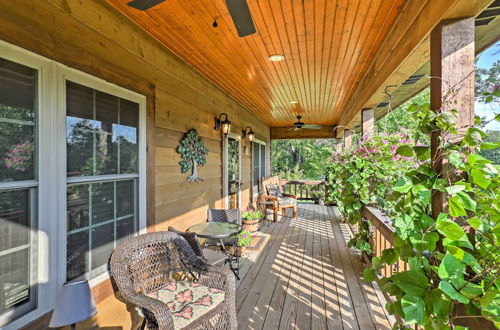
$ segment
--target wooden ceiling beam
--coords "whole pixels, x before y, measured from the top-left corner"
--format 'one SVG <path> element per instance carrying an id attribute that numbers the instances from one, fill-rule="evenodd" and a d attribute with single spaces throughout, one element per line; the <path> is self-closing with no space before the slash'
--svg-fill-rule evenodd
<path id="1" fill-rule="evenodd" d="M 319 129 L 313 129 L 303 128 L 296 131 L 289 127 L 271 127 L 271 139 L 326 139 L 335 138 L 333 126 L 323 126 Z"/>
<path id="2" fill-rule="evenodd" d="M 379 51 L 361 80 L 356 89 L 343 108 L 344 112 L 335 120 L 340 125 L 352 125 L 352 120 L 359 111 L 366 106 L 367 101 L 379 90 L 387 86 L 386 82 L 392 77 L 399 74 L 399 85 L 410 75 L 421 67 L 429 58 L 428 51 L 424 53 L 425 59 L 416 62 L 412 56 L 415 52 L 427 48 L 424 44 L 428 39 L 430 33 L 442 20 L 463 17 L 475 16 L 490 4 L 492 0 L 451 0 L 427 1 L 421 11 L 415 10 L 425 1 L 419 0 L 411 0 L 384 41 Z"/>

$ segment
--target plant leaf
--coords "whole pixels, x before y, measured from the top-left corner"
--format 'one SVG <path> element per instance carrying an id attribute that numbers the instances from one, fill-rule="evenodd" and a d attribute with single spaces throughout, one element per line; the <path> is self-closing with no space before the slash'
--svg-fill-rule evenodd
<path id="1" fill-rule="evenodd" d="M 401 298 L 401 305 L 404 312 L 405 320 L 405 324 L 415 324 L 422 325 L 425 320 L 425 305 L 424 300 L 420 297 L 416 296 L 412 296 L 407 294 Z"/>

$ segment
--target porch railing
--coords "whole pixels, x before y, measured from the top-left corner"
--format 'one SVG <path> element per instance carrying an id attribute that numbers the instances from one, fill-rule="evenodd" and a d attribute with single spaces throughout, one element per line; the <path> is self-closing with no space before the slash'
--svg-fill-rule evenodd
<path id="1" fill-rule="evenodd" d="M 383 250 L 393 248 L 394 240 L 394 235 L 395 230 L 391 225 L 390 218 L 382 213 L 381 211 L 376 208 L 368 206 L 363 206 L 361 211 L 362 215 L 370 224 L 370 231 L 369 242 L 372 248 L 372 252 L 371 256 L 363 255 L 370 262 L 373 257 L 381 257 Z M 408 264 L 399 259 L 394 265 L 387 265 L 381 269 L 381 277 L 389 277 L 395 272 L 399 272 L 408 270 Z M 352 228 L 353 231 L 357 231 L 357 228 Z"/>
<path id="2" fill-rule="evenodd" d="M 291 194 L 296 195 L 298 200 L 307 201 L 318 201 L 325 198 L 327 191 L 326 192 L 327 187 L 324 181 L 318 181 L 296 180 L 281 180 L 281 184 L 283 188 L 283 192 Z"/>

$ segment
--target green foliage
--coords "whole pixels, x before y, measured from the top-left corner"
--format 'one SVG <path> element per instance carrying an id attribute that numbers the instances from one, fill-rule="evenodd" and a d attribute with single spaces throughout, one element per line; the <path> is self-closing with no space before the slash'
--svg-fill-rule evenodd
<path id="1" fill-rule="evenodd" d="M 327 164 L 326 159 L 330 159 L 335 150 L 335 139 L 325 140 L 272 140 L 272 172 L 287 180 L 302 180 L 300 179 L 317 180 L 322 179 L 325 173 Z"/>
<path id="2" fill-rule="evenodd" d="M 182 160 L 178 163 L 181 165 L 181 169 L 182 173 L 186 173 L 190 169 L 192 169 L 192 175 L 187 178 L 187 181 L 198 181 L 202 180 L 198 175 L 197 166 L 204 166 L 206 163 L 206 156 L 208 153 L 208 151 L 204 145 L 204 140 L 200 137 L 195 129 L 190 129 L 184 136 L 176 150 L 180 154 L 182 155 Z"/>
<path id="3" fill-rule="evenodd" d="M 247 209 L 246 211 L 242 213 L 242 218 L 244 219 L 251 220 L 262 219 L 264 218 L 264 214 L 261 210 Z"/>
<path id="4" fill-rule="evenodd" d="M 244 230 L 240 232 L 237 236 L 237 243 L 239 247 L 242 247 L 250 245 L 252 241 L 252 236 L 250 232 L 248 230 L 244 229 Z"/>
<path id="5" fill-rule="evenodd" d="M 368 239 L 369 225 L 361 217 L 359 212 L 362 204 L 376 206 L 390 216 L 395 233 L 394 247 L 382 252 L 381 258 L 372 258 L 372 267 L 364 271 L 365 280 L 376 280 L 384 291 L 393 296 L 395 302 L 387 305 L 389 312 L 400 315 L 405 324 L 395 326 L 402 329 L 407 325 L 419 325 L 426 329 L 462 329 L 457 324 L 461 316 L 456 314 L 456 306 L 463 303 L 469 317 L 485 318 L 500 326 L 500 282 L 499 278 L 500 260 L 500 222 L 499 173 L 493 162 L 480 154 L 486 150 L 494 150 L 499 146 L 488 139 L 488 134 L 480 129 L 481 124 L 468 129 L 462 142 L 458 144 L 451 142 L 457 131 L 455 127 L 456 111 L 444 113 L 430 111 L 429 104 L 416 104 L 405 108 L 417 124 L 412 139 L 394 134 L 387 135 L 377 134 L 371 138 L 362 140 L 357 148 L 336 156 L 327 169 L 328 199 L 338 205 L 340 210 L 350 223 L 359 225 L 360 231 L 348 244 L 370 254 Z M 447 162 L 447 175 L 436 173 L 431 164 L 428 134 L 436 129 L 441 131 L 439 145 Z M 436 191 L 444 193 L 448 198 L 448 208 L 436 218 L 432 218 L 431 194 Z M 381 268 L 395 263 L 399 259 L 409 264 L 409 270 L 395 273 L 390 277 L 380 279 L 376 276 Z"/>

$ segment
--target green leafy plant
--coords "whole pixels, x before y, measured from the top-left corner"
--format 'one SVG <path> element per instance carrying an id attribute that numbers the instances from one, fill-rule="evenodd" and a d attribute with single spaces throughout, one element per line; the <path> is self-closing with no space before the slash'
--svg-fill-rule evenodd
<path id="1" fill-rule="evenodd" d="M 182 155 L 182 160 L 178 163 L 181 165 L 181 169 L 182 173 L 186 173 L 190 169 L 192 170 L 192 174 L 186 178 L 188 182 L 204 180 L 198 175 L 198 166 L 204 166 L 206 163 L 206 156 L 208 153 L 208 151 L 204 145 L 203 139 L 200 137 L 195 129 L 190 129 L 184 136 L 176 150 L 176 152 Z"/>
<path id="2" fill-rule="evenodd" d="M 264 218 L 264 214 L 261 210 L 257 210 L 249 208 L 249 209 L 242 213 L 242 217 L 243 219 L 252 220 L 262 219 Z"/>
<path id="3" fill-rule="evenodd" d="M 378 282 L 381 289 L 393 297 L 393 302 L 387 305 L 388 311 L 401 317 L 403 322 L 394 326 L 401 329 L 416 325 L 426 329 L 463 329 L 463 321 L 469 319 L 485 319 L 500 327 L 500 252 L 499 173 L 490 160 L 481 156 L 479 152 L 500 147 L 499 142 L 486 142 L 487 134 L 479 128 L 483 124 L 478 120 L 477 127 L 468 128 L 460 143 L 455 143 L 458 132 L 455 126 L 457 111 L 433 112 L 427 103 L 408 107 L 408 111 L 419 121 L 415 135 L 412 139 L 404 138 L 390 147 L 396 151 L 381 150 L 380 138 L 384 135 L 376 135 L 371 139 L 363 141 L 360 148 L 337 155 L 327 171 L 327 180 L 331 194 L 328 198 L 337 203 L 341 211 L 351 224 L 358 224 L 361 231 L 351 240 L 350 245 L 370 254 L 369 233 L 369 223 L 361 218 L 360 211 L 363 204 L 377 206 L 392 218 L 390 225 L 395 228 L 394 247 L 383 251 L 380 257 L 372 257 L 372 267 L 364 271 L 365 280 Z M 393 265 L 398 259 L 408 263 L 408 270 L 397 272 L 390 277 L 378 278 L 379 270 L 386 265 Z M 432 194 L 442 194 L 448 202 L 446 207 L 433 218 L 431 198 Z M 441 151 L 432 162 L 428 136 L 435 133 Z M 500 95 L 497 90 L 484 97 L 486 102 L 491 102 Z M 443 171 L 438 173 L 433 166 L 438 161 L 442 161 Z M 371 152 L 364 152 L 364 144 L 371 144 Z M 373 153 L 374 145 L 378 146 L 379 153 Z"/>
<path id="4" fill-rule="evenodd" d="M 244 229 L 237 235 L 237 243 L 239 247 L 244 247 L 250 245 L 252 241 L 252 236 L 250 232 L 248 230 Z"/>

